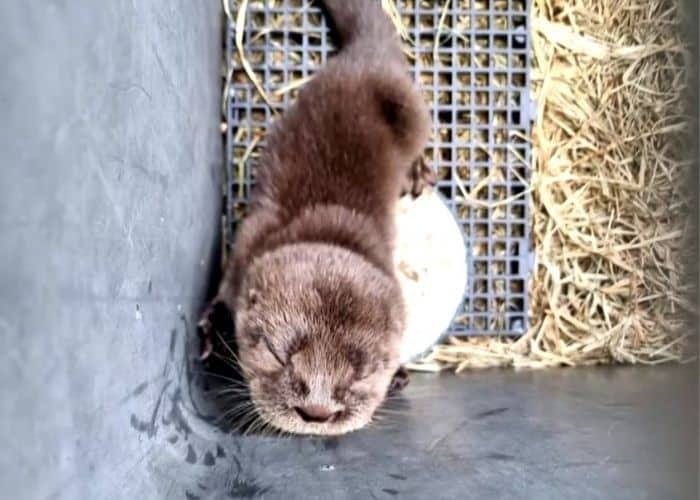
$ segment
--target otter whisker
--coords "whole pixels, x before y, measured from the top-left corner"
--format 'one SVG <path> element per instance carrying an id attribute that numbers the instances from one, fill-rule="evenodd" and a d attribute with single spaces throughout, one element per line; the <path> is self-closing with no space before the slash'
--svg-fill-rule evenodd
<path id="1" fill-rule="evenodd" d="M 253 414 L 251 407 L 242 411 L 229 415 L 220 422 L 220 425 L 228 426 L 232 426 L 238 423 L 245 423 L 250 419 Z"/>
<path id="2" fill-rule="evenodd" d="M 231 430 L 234 433 L 242 433 L 244 436 L 248 430 L 258 417 L 257 413 L 255 408 L 251 408 L 241 416 L 242 417 L 237 418 L 238 424 L 234 426 Z"/>
<path id="3" fill-rule="evenodd" d="M 223 387 L 216 390 L 215 395 L 218 396 L 238 395 L 243 396 L 249 396 L 250 394 L 248 387 L 242 386 L 226 386 L 228 387 Z"/>
<path id="4" fill-rule="evenodd" d="M 219 331 L 215 333 L 228 352 L 237 363 L 240 363 L 240 360 L 238 356 L 230 346 L 224 339 L 222 335 L 221 335 Z"/>
<path id="5" fill-rule="evenodd" d="M 237 405 L 223 413 L 220 417 L 222 420 L 229 419 L 229 421 L 241 418 L 247 413 L 254 411 L 254 404 L 250 402 L 244 402 Z"/>
<path id="6" fill-rule="evenodd" d="M 241 369 L 239 361 L 237 359 L 229 358 L 227 354 L 226 355 L 213 351 L 211 355 L 225 363 L 228 367 L 240 374 L 241 373 Z"/>

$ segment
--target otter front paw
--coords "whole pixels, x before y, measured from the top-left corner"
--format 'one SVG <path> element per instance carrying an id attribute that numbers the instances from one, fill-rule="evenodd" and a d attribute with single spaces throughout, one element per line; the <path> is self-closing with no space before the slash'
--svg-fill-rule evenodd
<path id="1" fill-rule="evenodd" d="M 396 394 L 405 388 L 409 384 L 410 380 L 409 372 L 403 367 L 400 367 L 394 374 L 389 386 L 388 393 L 389 396 Z"/>
<path id="2" fill-rule="evenodd" d="M 403 196 L 410 193 L 412 197 L 416 198 L 421 195 L 426 188 L 434 186 L 436 182 L 436 176 L 434 170 L 428 165 L 423 156 L 419 156 L 411 165 L 408 171 L 401 194 Z"/>
<path id="3" fill-rule="evenodd" d="M 234 334 L 234 323 L 232 313 L 222 300 L 215 298 L 206 307 L 201 315 L 197 325 L 198 334 L 200 341 L 200 348 L 199 359 L 202 361 L 206 360 L 217 349 L 217 338 L 220 343 L 224 338 L 228 338 Z"/>
<path id="4" fill-rule="evenodd" d="M 197 330 L 200 342 L 199 359 L 200 361 L 204 361 L 210 356 L 213 351 L 212 334 L 213 322 L 213 318 L 215 310 L 215 302 L 210 302 L 201 315 L 197 325 Z"/>

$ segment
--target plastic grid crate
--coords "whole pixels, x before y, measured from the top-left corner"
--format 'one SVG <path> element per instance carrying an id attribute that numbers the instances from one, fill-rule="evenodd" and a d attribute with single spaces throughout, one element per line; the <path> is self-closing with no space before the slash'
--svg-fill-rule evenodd
<path id="1" fill-rule="evenodd" d="M 520 335 L 527 327 L 527 280 L 532 265 L 528 229 L 529 212 L 527 187 L 530 159 L 529 141 L 532 105 L 529 95 L 529 23 L 528 0 L 452 0 L 445 10 L 443 2 L 403 0 L 396 5 L 408 35 L 403 42 L 409 52 L 412 73 L 432 111 L 434 132 L 425 154 L 437 172 L 438 188 L 463 229 L 468 248 L 468 284 L 463 310 L 458 312 L 450 332 L 456 335 Z M 258 149 L 264 146 L 265 127 L 294 99 L 297 87 L 320 67 L 334 50 L 323 15 L 317 5 L 297 0 L 252 0 L 248 5 L 243 39 L 246 58 L 270 101 L 270 108 L 242 69 L 235 48 L 235 27 L 228 26 L 226 43 L 232 77 L 226 98 L 228 121 L 226 148 L 228 245 L 232 245 L 236 222 L 243 216 L 254 181 Z"/>

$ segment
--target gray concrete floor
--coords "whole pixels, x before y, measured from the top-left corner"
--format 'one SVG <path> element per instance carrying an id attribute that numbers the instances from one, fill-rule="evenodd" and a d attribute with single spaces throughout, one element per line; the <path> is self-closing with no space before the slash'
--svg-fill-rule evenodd
<path id="1" fill-rule="evenodd" d="M 193 447 L 197 458 L 190 468 L 198 471 L 198 487 L 189 492 L 201 498 L 237 498 L 243 489 L 261 498 L 356 499 L 456 499 L 463 498 L 698 499 L 698 366 L 686 367 L 569 369 L 541 372 L 488 371 L 461 375 L 416 375 L 403 396 L 380 425 L 344 437 L 328 439 L 306 438 L 221 437 L 216 441 L 226 454 L 212 468 L 203 464 L 208 450 L 214 453 L 217 446 Z M 184 461 L 187 446 L 182 442 L 178 453 Z"/>

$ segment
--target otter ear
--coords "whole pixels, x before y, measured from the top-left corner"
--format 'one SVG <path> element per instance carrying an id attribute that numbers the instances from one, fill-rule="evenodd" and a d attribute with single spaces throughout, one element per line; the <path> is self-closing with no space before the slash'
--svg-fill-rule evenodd
<path id="1" fill-rule="evenodd" d="M 404 367 L 400 367 L 394 374 L 390 383 L 387 393 L 390 396 L 394 395 L 398 393 L 407 386 L 410 381 L 409 373 Z"/>
<path id="2" fill-rule="evenodd" d="M 250 306 L 253 306 L 257 304 L 258 298 L 258 291 L 252 288 L 251 287 L 248 291 L 248 302 Z"/>

